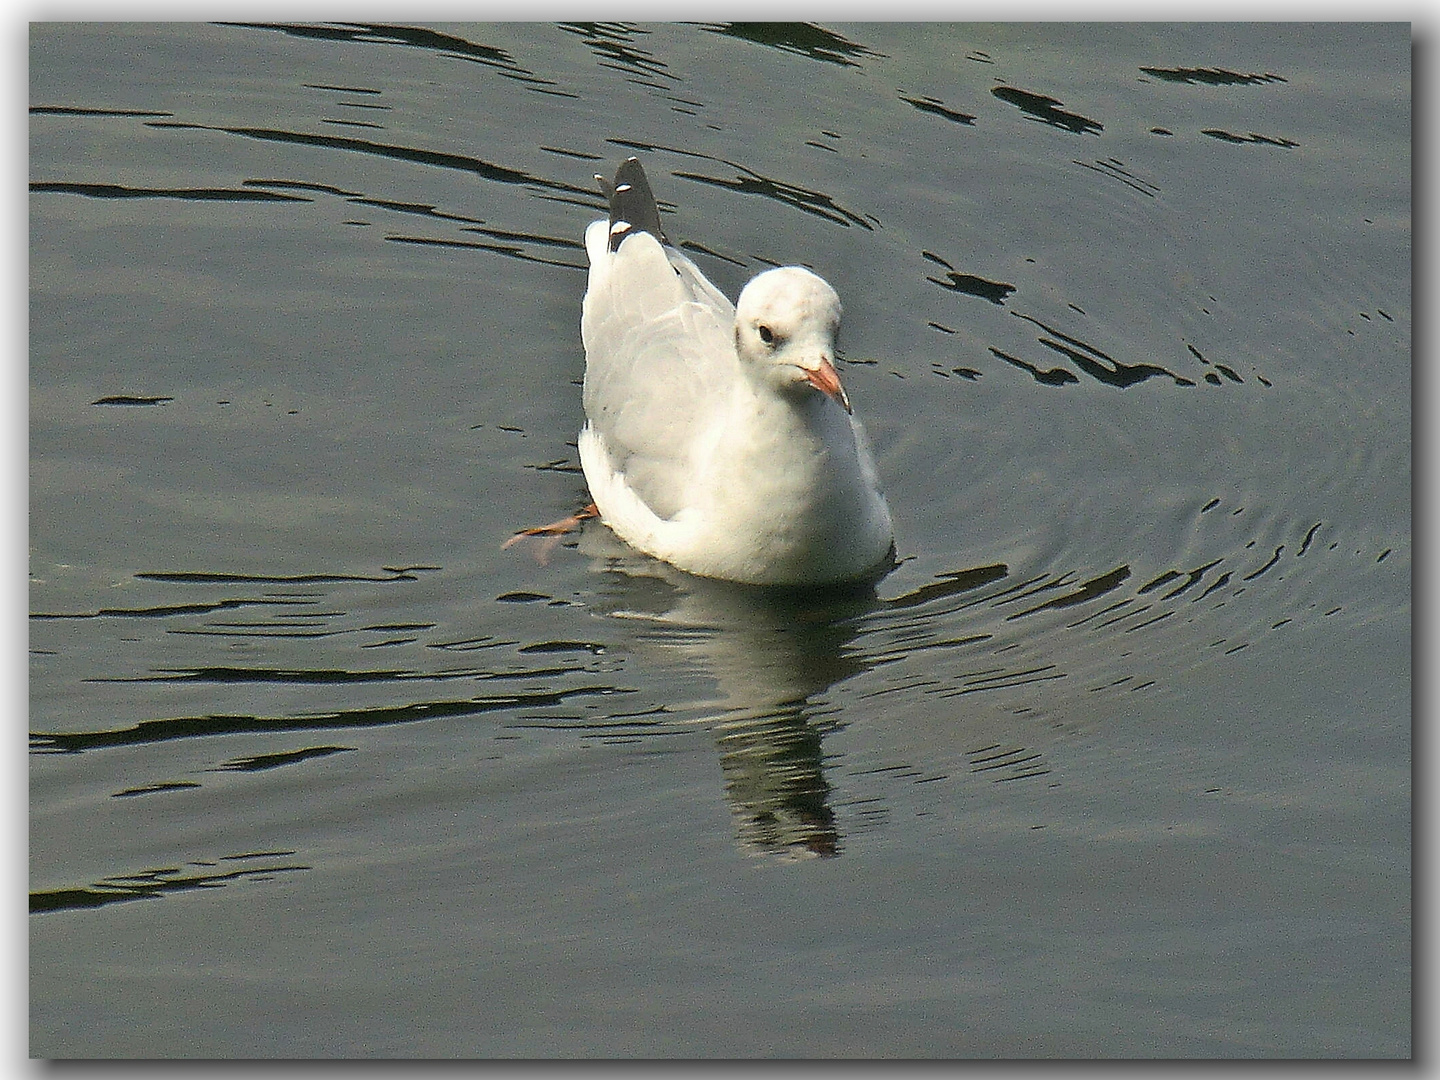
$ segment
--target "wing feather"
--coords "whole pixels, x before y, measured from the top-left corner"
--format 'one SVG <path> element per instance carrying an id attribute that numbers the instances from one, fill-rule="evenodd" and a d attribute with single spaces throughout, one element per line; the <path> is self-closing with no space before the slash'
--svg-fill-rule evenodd
<path id="1" fill-rule="evenodd" d="M 608 251 L 608 222 L 596 222 L 586 233 L 592 264 L 582 315 L 582 336 L 586 352 L 584 403 L 589 425 L 601 435 L 613 469 L 658 516 L 670 519 L 687 505 L 699 455 L 705 452 L 738 367 L 733 341 L 733 307 L 682 254 L 666 248 L 648 232 L 636 232 L 625 238 L 615 252 Z"/>

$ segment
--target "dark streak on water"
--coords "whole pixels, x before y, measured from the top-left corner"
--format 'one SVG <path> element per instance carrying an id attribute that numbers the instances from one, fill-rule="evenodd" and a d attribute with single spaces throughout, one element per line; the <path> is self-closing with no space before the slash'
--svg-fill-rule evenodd
<path id="1" fill-rule="evenodd" d="M 181 584 L 222 584 L 245 583 L 272 584 L 329 584 L 347 582 L 389 583 L 416 580 L 415 571 L 434 569 L 427 567 L 412 567 L 390 571 L 389 576 L 381 577 L 376 576 L 338 573 L 316 573 L 281 575 L 264 575 L 206 572 L 141 572 L 134 575 L 139 580 Z"/>
<path id="2" fill-rule="evenodd" d="M 1164 81 L 1187 84 L 1201 84 L 1213 86 L 1238 85 L 1248 85 L 1286 81 L 1283 77 L 1272 74 L 1241 74 L 1216 68 L 1163 68 L 1142 66 L 1140 70 Z"/>
<path id="3" fill-rule="evenodd" d="M 695 173 L 672 172 L 673 176 L 711 185 L 745 195 L 758 195 L 846 227 L 853 225 L 870 231 L 873 227 L 870 220 L 840 206 L 828 195 L 788 182 L 767 177 L 750 168 L 720 157 L 659 144 L 610 137 L 607 142 L 631 150 L 662 151 L 686 157 L 710 160 L 737 170 L 740 174 L 732 180 Z"/>
<path id="4" fill-rule="evenodd" d="M 1123 163 L 1111 159 L 1092 163 L 1073 161 L 1076 165 L 1113 178 L 1130 188 L 1150 198 L 1156 197 L 1160 190 L 1158 186 L 1135 175 L 1124 168 Z"/>
<path id="5" fill-rule="evenodd" d="M 168 396 L 112 395 L 96 399 L 90 404 L 101 406 L 147 406 L 164 405 L 172 402 L 175 398 Z"/>
<path id="6" fill-rule="evenodd" d="M 943 288 L 987 300 L 995 305 L 1002 305 L 1007 297 L 1016 290 L 1016 287 L 1007 283 L 992 281 L 970 274 L 962 273 L 952 270 L 945 275 L 949 280 L 943 281 L 934 277 L 925 279 Z"/>
<path id="7" fill-rule="evenodd" d="M 940 99 L 931 97 L 912 97 L 900 90 L 899 95 L 901 99 L 922 112 L 929 113 L 959 124 L 973 126 L 976 116 L 946 107 Z"/>
<path id="8" fill-rule="evenodd" d="M 1048 96 L 1002 85 L 992 89 L 992 95 L 1019 108 L 1029 119 L 1076 134 L 1100 134 L 1104 129 L 1101 123 L 1061 108 L 1063 102 Z"/>
<path id="9" fill-rule="evenodd" d="M 136 110 L 93 108 L 69 106 L 31 106 L 28 112 L 32 115 L 38 115 L 98 117 L 106 116 L 117 117 L 167 117 L 175 114 L 164 111 Z"/>
<path id="10" fill-rule="evenodd" d="M 187 200 L 245 202 L 311 202 L 303 197 L 268 192 L 237 189 L 201 188 L 138 188 L 112 184 L 58 182 L 31 182 L 31 192 L 76 194 L 106 199 L 149 198 L 171 198 Z"/>
<path id="11" fill-rule="evenodd" d="M 468 155 L 389 144 L 349 137 L 325 135 L 256 127 L 227 127 L 184 122 L 152 121 L 147 126 L 166 129 L 216 131 L 263 141 L 286 143 L 372 155 L 472 173 L 484 180 L 505 184 L 523 185 L 582 195 L 593 195 L 589 189 L 533 176 L 523 171 L 491 163 Z"/>
<path id="12" fill-rule="evenodd" d="M 160 782 L 127 789 L 114 793 L 111 798 L 127 798 L 164 792 L 190 790 L 201 786 L 198 782 L 190 781 L 172 781 L 170 782 Z"/>
<path id="13" fill-rule="evenodd" d="M 290 751 L 241 757 L 221 764 L 213 771 L 246 772 L 257 772 L 277 768 L 311 759 L 325 757 L 341 753 L 353 752 L 355 747 L 333 746 L 313 746 Z"/>
<path id="14" fill-rule="evenodd" d="M 1059 341 L 1043 337 L 1039 339 L 1041 344 L 1068 357 L 1086 374 L 1106 385 L 1123 389 L 1157 376 L 1170 377 L 1177 386 L 1188 387 L 1195 385 L 1193 381 L 1157 365 L 1145 363 L 1135 364 L 1124 364 L 1102 351 L 1031 316 L 1012 311 L 1015 316 L 1040 327 Z"/>
<path id="15" fill-rule="evenodd" d="M 217 25 L 276 31 L 294 37 L 334 42 L 409 46 L 435 52 L 441 55 L 481 64 L 494 69 L 501 74 L 537 86 L 549 86 L 555 84 L 539 78 L 516 63 L 506 51 L 453 35 L 424 28 L 371 23 L 342 23 L 328 26 L 284 23 L 266 23 L 222 22 Z"/>
<path id="16" fill-rule="evenodd" d="M 167 718 L 143 721 L 129 728 L 86 732 L 42 732 L 31 734 L 31 750 L 43 753 L 74 753 L 102 748 L 141 745 L 206 735 L 364 728 L 446 718 L 471 717 L 494 712 L 557 705 L 578 697 L 628 692 L 609 686 L 587 686 L 565 691 L 514 694 L 454 700 L 416 702 L 400 706 L 352 709 L 311 716 L 271 717 L 237 715 L 214 715 Z"/>
<path id="17" fill-rule="evenodd" d="M 270 875 L 312 869 L 306 865 L 282 864 L 246 868 L 225 872 L 196 872 L 178 868 L 148 870 L 135 874 L 108 878 L 87 888 L 72 888 L 30 893 L 29 911 L 33 914 L 92 908 L 133 900 L 157 898 L 169 894 L 200 889 L 212 889 L 248 880 L 266 880 Z M 233 858 L 260 858 L 269 856 L 234 856 Z M 290 855 L 294 852 L 281 852 L 276 855 Z"/>
<path id="18" fill-rule="evenodd" d="M 1285 138 L 1260 135 L 1252 132 L 1245 135 L 1239 135 L 1220 129 L 1203 129 L 1201 133 L 1216 139 L 1230 143 L 1270 145 L 1285 148 L 1293 148 L 1299 146 L 1298 142 Z"/>
<path id="19" fill-rule="evenodd" d="M 848 40 L 836 32 L 812 23 L 758 22 L 738 22 L 702 25 L 703 30 L 771 47 L 784 52 L 838 65 L 853 67 L 858 66 L 858 60 L 884 57 L 880 53 Z"/>

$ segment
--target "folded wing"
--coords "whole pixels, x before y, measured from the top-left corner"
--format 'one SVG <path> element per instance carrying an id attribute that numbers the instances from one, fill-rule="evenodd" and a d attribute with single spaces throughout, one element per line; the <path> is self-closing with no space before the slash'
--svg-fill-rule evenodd
<path id="1" fill-rule="evenodd" d="M 739 371 L 734 344 L 734 308 L 689 260 L 658 238 L 658 215 L 645 187 L 651 215 L 635 204 L 636 186 L 622 192 L 623 168 L 612 201 L 612 220 L 592 223 L 585 236 L 591 268 L 582 314 L 582 336 L 586 352 L 584 404 L 589 426 L 601 439 L 612 468 L 658 517 L 669 519 L 689 504 L 692 483 L 701 473 L 697 463 L 711 445 Z M 630 225 L 619 213 L 629 213 L 650 227 Z"/>

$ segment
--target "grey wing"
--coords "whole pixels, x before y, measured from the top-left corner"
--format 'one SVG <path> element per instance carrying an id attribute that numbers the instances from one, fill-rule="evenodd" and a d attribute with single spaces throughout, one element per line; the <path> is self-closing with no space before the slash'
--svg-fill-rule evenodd
<path id="1" fill-rule="evenodd" d="M 658 516 L 668 519 L 684 507 L 695 475 L 697 454 L 702 453 L 739 370 L 733 343 L 733 307 L 707 282 L 698 290 L 650 235 L 629 236 L 601 273 L 594 273 L 583 305 L 582 334 L 586 351 L 584 406 L 590 426 L 603 437 L 613 468 L 625 474 L 626 482 Z"/>
<path id="2" fill-rule="evenodd" d="M 723 313 L 727 326 L 727 332 L 733 334 L 734 316 L 734 308 L 728 299 L 710 282 L 690 259 L 673 247 L 666 245 L 664 249 L 668 260 L 689 294 L 700 302 L 708 305 Z"/>

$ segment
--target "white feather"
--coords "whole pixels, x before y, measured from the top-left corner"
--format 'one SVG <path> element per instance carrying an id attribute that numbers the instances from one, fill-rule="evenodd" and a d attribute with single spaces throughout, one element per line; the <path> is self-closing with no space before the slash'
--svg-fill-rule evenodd
<path id="1" fill-rule="evenodd" d="M 755 584 L 825 584 L 872 577 L 889 565 L 894 548 L 891 521 L 861 425 L 834 400 L 803 382 L 807 357 L 833 354 L 833 333 L 840 311 L 832 289 L 813 274 L 793 268 L 761 274 L 741 295 L 741 321 L 762 319 L 787 329 L 795 356 L 769 357 L 760 345 L 737 347 L 737 311 L 687 257 L 643 231 L 632 232 L 611 253 L 608 221 L 597 221 L 585 233 L 590 272 L 581 321 L 586 360 L 584 403 L 587 421 L 578 441 L 582 466 L 603 522 L 636 548 L 694 574 Z"/>

